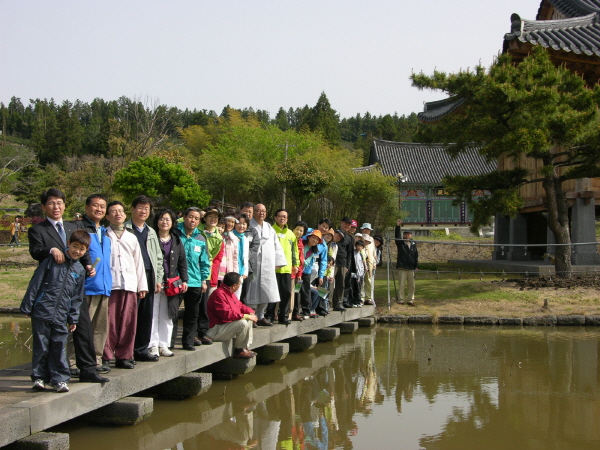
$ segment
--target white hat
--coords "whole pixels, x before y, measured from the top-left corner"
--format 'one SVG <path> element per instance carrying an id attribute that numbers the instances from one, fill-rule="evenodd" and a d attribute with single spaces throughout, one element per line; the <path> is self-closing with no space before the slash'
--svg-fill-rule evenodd
<path id="1" fill-rule="evenodd" d="M 362 227 L 361 225 L 361 230 L 363 229 L 367 229 L 372 230 L 374 229 L 372 228 L 370 223 L 363 223 Z"/>

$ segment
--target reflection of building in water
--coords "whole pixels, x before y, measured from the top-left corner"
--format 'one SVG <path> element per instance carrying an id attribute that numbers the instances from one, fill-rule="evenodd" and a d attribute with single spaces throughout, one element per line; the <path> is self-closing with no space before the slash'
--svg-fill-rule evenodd
<path id="1" fill-rule="evenodd" d="M 490 328 L 416 326 L 380 327 L 376 355 L 383 389 L 395 395 L 397 411 L 402 412 L 403 402 L 409 402 L 412 396 L 425 396 L 432 405 L 447 395 L 459 394 L 468 400 L 468 407 L 458 409 L 449 417 L 441 433 L 421 439 L 423 448 L 476 448 L 475 443 L 479 442 L 479 448 L 490 448 L 490 442 L 494 442 L 497 448 L 507 446 L 519 449 L 519 442 L 526 443 L 525 448 L 572 448 L 592 442 L 600 443 L 600 430 L 596 423 L 600 413 L 600 396 L 598 392 L 600 378 L 598 330 L 582 329 L 575 333 L 553 328 L 496 329 Z"/>

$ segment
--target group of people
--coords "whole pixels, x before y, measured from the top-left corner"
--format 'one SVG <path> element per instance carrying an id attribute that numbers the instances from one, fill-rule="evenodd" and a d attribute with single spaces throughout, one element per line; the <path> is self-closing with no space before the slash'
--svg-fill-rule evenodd
<path id="1" fill-rule="evenodd" d="M 67 199 L 60 190 L 52 188 L 42 194 L 41 203 L 47 219 L 29 228 L 29 248 L 31 256 L 39 262 L 21 306 L 22 312 L 31 316 L 33 335 L 33 389 L 43 390 L 50 384 L 57 392 L 67 392 L 69 378 L 76 377 L 85 382 L 109 382 L 102 374 L 110 372 L 112 360 L 116 368 L 133 369 L 138 361 L 152 361 L 171 356 L 176 343 L 179 307 L 185 305 L 181 343 L 183 349 L 189 351 L 212 342 L 233 340 L 233 358 L 252 358 L 256 354 L 250 350 L 253 326 L 272 326 L 275 321 L 285 325 L 329 313 L 330 308 L 337 311 L 373 303 L 374 274 L 381 259 L 382 237 L 371 235 L 373 229 L 368 222 L 358 229 L 357 222 L 349 218 L 342 219 L 339 229 L 334 230 L 330 219 L 322 219 L 314 229 L 301 221 L 288 226 L 288 211 L 277 209 L 270 224 L 265 205 L 246 203 L 224 213 L 212 206 L 204 209 L 189 207 L 178 216 L 167 208 L 153 214 L 153 201 L 141 194 L 128 207 L 118 200 L 110 202 L 100 193 L 86 198 L 85 215 L 71 222 L 63 220 Z"/>

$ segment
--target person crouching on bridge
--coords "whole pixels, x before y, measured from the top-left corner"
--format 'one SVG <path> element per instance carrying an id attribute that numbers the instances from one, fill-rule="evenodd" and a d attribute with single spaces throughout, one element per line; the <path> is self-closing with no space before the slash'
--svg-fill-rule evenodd
<path id="1" fill-rule="evenodd" d="M 253 322 L 256 323 L 258 319 L 253 310 L 239 301 L 235 294 L 242 284 L 241 276 L 233 271 L 224 275 L 221 285 L 209 296 L 207 308 L 210 324 L 207 336 L 214 341 L 227 341 L 234 338 L 234 352 L 233 357 L 248 359 L 257 355 L 251 351 L 247 348 L 252 342 L 252 336 Z"/>

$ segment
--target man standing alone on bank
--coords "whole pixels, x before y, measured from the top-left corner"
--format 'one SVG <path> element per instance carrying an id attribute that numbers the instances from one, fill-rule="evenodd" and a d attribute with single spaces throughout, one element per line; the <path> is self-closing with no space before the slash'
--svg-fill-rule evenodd
<path id="1" fill-rule="evenodd" d="M 404 304 L 404 295 L 405 287 L 408 283 L 407 304 L 414 307 L 415 279 L 415 273 L 418 269 L 418 255 L 417 244 L 412 239 L 412 233 L 409 231 L 404 231 L 401 237 L 401 229 L 402 221 L 398 218 L 395 230 L 395 240 L 398 253 L 396 269 L 399 269 L 400 279 L 400 291 L 397 303 Z"/>

